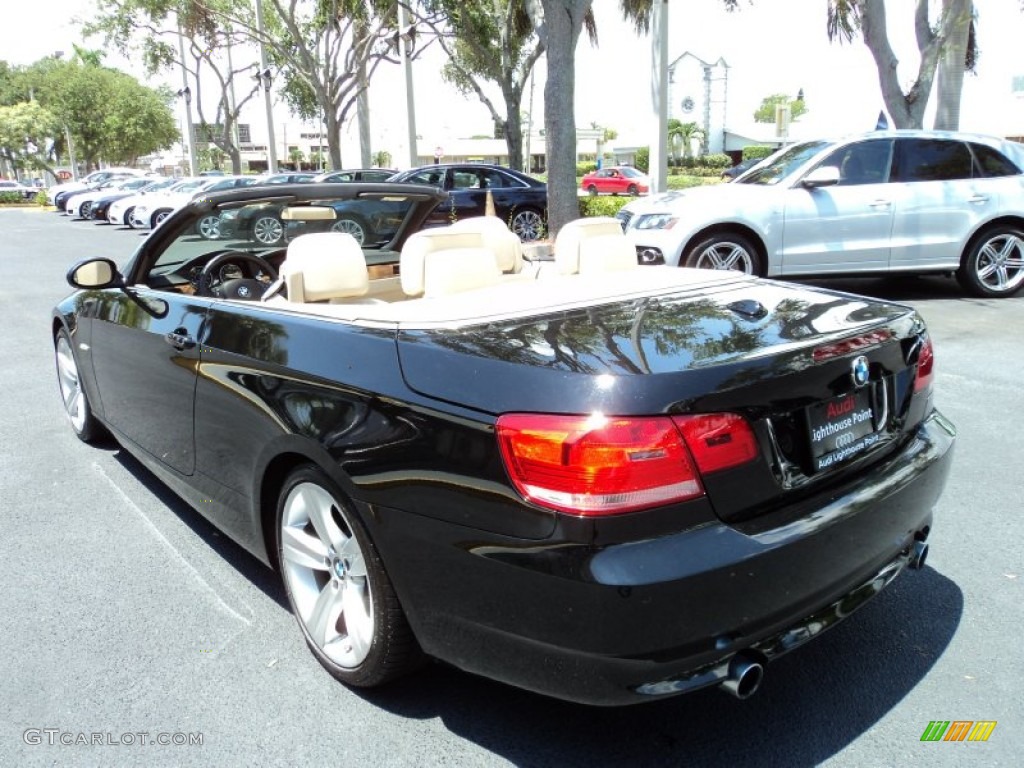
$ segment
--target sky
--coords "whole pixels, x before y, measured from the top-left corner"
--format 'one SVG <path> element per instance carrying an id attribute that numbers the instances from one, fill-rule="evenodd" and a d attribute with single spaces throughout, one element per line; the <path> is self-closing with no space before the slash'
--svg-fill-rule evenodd
<path id="1" fill-rule="evenodd" d="M 826 33 L 826 0 L 755 0 L 727 13 L 721 0 L 669 0 L 670 62 L 687 51 L 711 62 L 722 58 L 729 66 L 729 114 L 739 121 L 748 122 L 763 97 L 779 92 L 793 95 L 802 88 L 809 111 L 805 119 L 829 134 L 872 129 L 882 104 L 874 62 L 861 39 L 845 44 L 829 43 Z M 650 80 L 652 48 L 650 38 L 638 36 L 620 17 L 618 0 L 593 0 L 600 45 L 594 48 L 583 35 L 577 50 L 576 124 L 587 128 L 593 123 L 616 130 L 621 138 L 640 141 L 651 132 Z M 965 79 L 961 128 L 992 134 L 1024 134 L 1024 101 L 1009 94 L 1013 75 L 1024 74 L 1024 63 L 1017 54 L 1024 33 L 1024 15 L 1017 0 L 975 0 L 981 54 L 976 74 Z M 28 8 L 21 0 L 0 0 L 5 24 L 0 25 L 0 59 L 24 65 L 60 49 L 70 53 L 72 42 L 83 42 L 75 18 L 85 18 L 94 6 L 92 0 L 35 0 L 31 4 L 31 23 L 18 23 L 17 16 Z M 418 133 L 429 143 L 492 132 L 488 112 L 475 99 L 462 96 L 440 81 L 441 54 L 436 50 L 416 62 L 414 72 Z M 398 67 L 384 64 L 375 76 L 370 97 L 373 131 L 378 147 L 388 148 L 404 136 L 402 78 Z M 912 27 L 914 0 L 887 0 L 889 33 L 900 63 L 899 76 L 905 85 L 912 81 L 918 62 Z M 544 59 L 537 66 L 532 108 L 527 94 L 522 109 L 543 120 Z M 109 52 L 105 63 L 143 77 L 138 65 Z M 180 77 L 169 73 L 165 82 L 178 89 Z M 101 40 L 90 40 L 86 47 L 102 47 Z"/>

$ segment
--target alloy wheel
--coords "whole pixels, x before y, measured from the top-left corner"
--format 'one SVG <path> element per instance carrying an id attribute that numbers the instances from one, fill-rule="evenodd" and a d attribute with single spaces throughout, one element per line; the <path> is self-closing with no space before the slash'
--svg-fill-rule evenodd
<path id="1" fill-rule="evenodd" d="M 283 237 L 283 226 L 279 220 L 271 216 L 262 216 L 253 223 L 253 236 L 255 240 L 265 245 L 270 245 L 278 242 Z"/>
<path id="2" fill-rule="evenodd" d="M 373 596 L 363 550 L 341 507 L 327 490 L 313 482 L 303 482 L 293 486 L 284 501 L 281 516 L 281 543 L 282 571 L 297 615 L 312 642 L 332 662 L 345 669 L 352 669 L 365 661 L 371 650 L 375 631 Z"/>
<path id="3" fill-rule="evenodd" d="M 332 224 L 331 231 L 351 234 L 359 245 L 365 244 L 365 231 L 363 227 L 359 222 L 352 219 L 342 219 Z"/>
<path id="4" fill-rule="evenodd" d="M 520 211 L 513 216 L 511 227 L 512 232 L 518 236 L 524 242 L 540 239 L 543 235 L 544 231 L 544 222 L 542 217 L 538 212 L 528 209 Z"/>
<path id="5" fill-rule="evenodd" d="M 56 349 L 56 357 L 58 380 L 65 411 L 76 433 L 82 433 L 85 429 L 88 416 L 88 407 L 73 354 L 66 336 L 62 334 L 57 338 Z"/>

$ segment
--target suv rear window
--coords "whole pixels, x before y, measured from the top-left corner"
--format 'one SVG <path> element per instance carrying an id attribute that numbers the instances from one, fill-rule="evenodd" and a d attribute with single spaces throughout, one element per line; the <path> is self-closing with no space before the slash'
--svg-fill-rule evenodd
<path id="1" fill-rule="evenodd" d="M 944 139 L 902 139 L 897 141 L 897 154 L 892 180 L 899 182 L 942 181 L 972 178 L 973 159 L 970 151 L 964 142 Z"/>

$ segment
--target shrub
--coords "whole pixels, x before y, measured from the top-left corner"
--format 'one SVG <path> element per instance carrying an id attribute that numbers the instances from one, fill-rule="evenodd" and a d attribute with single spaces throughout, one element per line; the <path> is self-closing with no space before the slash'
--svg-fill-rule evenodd
<path id="1" fill-rule="evenodd" d="M 0 195 L 0 204 L 13 204 L 25 202 L 23 196 L 17 192 L 2 192 Z"/>
<path id="2" fill-rule="evenodd" d="M 34 200 L 37 205 L 45 207 L 47 204 L 47 193 L 45 189 L 41 189 L 36 195 Z"/>
<path id="3" fill-rule="evenodd" d="M 723 153 L 714 153 L 703 156 L 700 160 L 700 165 L 709 169 L 717 169 L 719 172 L 723 169 L 729 167 L 733 164 L 731 158 L 727 155 Z"/>
<path id="4" fill-rule="evenodd" d="M 597 196 L 595 197 L 578 197 L 580 217 L 614 216 L 621 207 L 635 199 L 628 196 Z"/>
<path id="5" fill-rule="evenodd" d="M 634 160 L 634 164 L 636 168 L 645 174 L 649 172 L 650 151 L 648 147 L 642 147 L 636 150 Z"/>
<path id="6" fill-rule="evenodd" d="M 742 159 L 762 159 L 767 157 L 775 152 L 776 148 L 770 146 L 756 145 L 748 145 L 743 148 L 742 153 Z"/>
<path id="7" fill-rule="evenodd" d="M 596 162 L 585 162 L 576 164 L 576 175 L 578 179 L 585 175 L 593 172 L 597 170 L 597 166 Z"/>

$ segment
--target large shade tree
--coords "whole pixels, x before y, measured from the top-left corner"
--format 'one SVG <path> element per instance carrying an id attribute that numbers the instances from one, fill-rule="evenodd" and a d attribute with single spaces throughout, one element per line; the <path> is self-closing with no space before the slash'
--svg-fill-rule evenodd
<path id="1" fill-rule="evenodd" d="M 937 72 L 939 72 L 939 100 L 935 128 L 956 129 L 959 123 L 959 109 L 964 71 L 973 67 L 976 53 L 973 31 L 973 0 L 942 0 L 936 20 L 932 18 L 932 4 L 927 0 L 917 0 L 914 7 L 914 29 L 920 60 L 916 76 L 907 90 L 903 90 L 898 77 L 898 58 L 889 42 L 885 0 L 828 0 L 827 32 L 831 40 L 850 41 L 859 32 L 875 61 L 883 100 L 895 128 L 921 128 Z"/>
<path id="2" fill-rule="evenodd" d="M 423 0 L 421 18 L 433 30 L 449 59 L 442 72 L 443 78 L 464 94 L 475 96 L 487 109 L 506 143 L 510 166 L 523 168 L 523 146 L 522 103 L 525 88 L 535 63 L 544 52 L 544 44 L 536 33 L 524 0 L 494 0 L 482 3 L 468 3 L 463 0 Z M 500 109 L 488 95 L 484 87 L 489 82 L 500 88 L 503 104 Z"/>
<path id="3" fill-rule="evenodd" d="M 194 103 L 199 117 L 197 135 L 212 143 L 230 159 L 233 173 L 242 173 L 241 156 L 236 127 L 243 107 L 258 91 L 258 83 L 251 78 L 257 66 L 251 62 L 235 68 L 230 55 L 231 46 L 243 43 L 245 38 L 226 26 L 221 25 L 210 9 L 196 0 L 97 0 L 97 11 L 85 29 L 86 35 L 102 35 L 105 41 L 127 55 L 141 55 L 149 74 L 176 68 L 183 69 L 190 75 L 189 100 Z M 215 109 L 210 115 L 206 93 L 213 90 Z"/>

